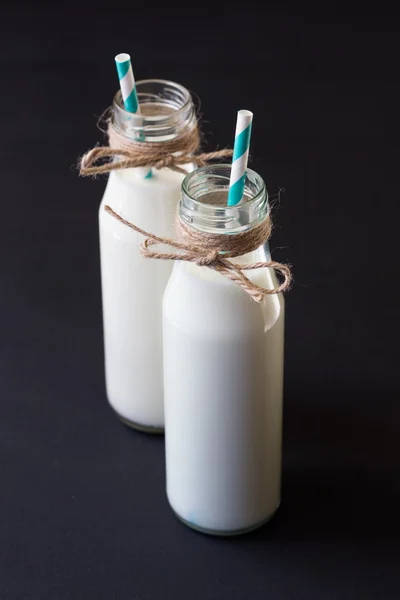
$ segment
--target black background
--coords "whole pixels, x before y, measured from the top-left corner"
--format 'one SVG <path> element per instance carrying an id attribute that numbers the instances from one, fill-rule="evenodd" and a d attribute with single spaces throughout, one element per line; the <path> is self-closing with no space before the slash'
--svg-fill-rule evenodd
<path id="1" fill-rule="evenodd" d="M 399 384 L 395 362 L 398 306 L 398 135 L 393 131 L 400 97 L 396 58 L 398 26 L 393 13 L 381 6 L 277 4 L 192 4 L 185 9 L 170 3 L 161 9 L 150 3 L 76 5 L 7 3 L 1 7 L 0 203 L 0 599 L 260 600 L 305 600 L 399 599 L 399 562 Z M 177 521 L 166 503 L 163 440 L 133 432 L 118 423 L 107 404 L 104 389 L 97 213 L 105 181 L 78 178 L 76 158 L 102 139 L 95 122 L 118 88 L 113 58 L 118 51 L 131 53 L 137 79 L 157 77 L 179 81 L 200 97 L 206 151 L 232 144 L 237 108 L 254 111 L 251 166 L 263 176 L 271 193 L 286 188 L 276 212 L 272 246 L 274 259 L 292 262 L 296 284 L 287 296 L 285 427 L 282 507 L 267 527 L 237 539 L 219 539 L 195 533 Z"/>

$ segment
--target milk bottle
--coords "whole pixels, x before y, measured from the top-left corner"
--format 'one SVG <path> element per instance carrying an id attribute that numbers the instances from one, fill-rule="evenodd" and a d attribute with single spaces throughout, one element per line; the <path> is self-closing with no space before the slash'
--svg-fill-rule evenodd
<path id="1" fill-rule="evenodd" d="M 284 325 L 284 300 L 281 293 L 269 295 L 260 303 L 255 302 L 242 288 L 212 269 L 187 262 L 176 261 L 163 301 L 164 377 L 166 440 L 167 494 L 171 506 L 178 517 L 188 525 L 204 532 L 224 535 L 241 533 L 257 527 L 271 518 L 280 504 Z M 198 169 L 184 179 L 179 210 L 182 221 L 197 231 L 230 235 L 253 228 L 268 215 L 267 192 L 262 178 L 253 171 L 247 170 L 244 199 L 237 206 L 225 206 L 231 166 L 219 165 Z M 272 269 L 264 268 L 246 272 L 247 277 L 262 287 L 275 289 L 278 282 Z M 269 249 L 266 243 L 256 251 L 234 260 L 240 262 L 270 261 Z"/>
<path id="2" fill-rule="evenodd" d="M 111 171 L 99 213 L 106 388 L 109 402 L 121 421 L 133 427 L 150 432 L 163 432 L 164 424 L 162 367 L 162 298 L 172 267 L 170 262 L 150 261 L 143 258 L 139 252 L 143 237 L 127 228 L 104 211 L 104 206 L 108 205 L 127 219 L 140 227 L 162 236 L 173 237 L 173 226 L 183 175 L 167 168 L 157 169 L 130 168 Z M 139 138 L 151 142 L 169 141 L 196 126 L 195 110 L 189 93 L 184 87 L 172 82 L 160 80 L 137 81 L 137 90 L 141 109 Z M 113 126 L 120 135 L 137 139 L 138 132 L 133 116 L 124 109 L 119 91 L 113 102 L 111 120 Z"/>

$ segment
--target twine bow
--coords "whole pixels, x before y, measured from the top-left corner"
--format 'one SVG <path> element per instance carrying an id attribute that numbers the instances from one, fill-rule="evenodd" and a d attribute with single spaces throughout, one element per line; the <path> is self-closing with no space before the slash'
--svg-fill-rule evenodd
<path id="1" fill-rule="evenodd" d="M 268 295 L 286 291 L 291 285 L 291 272 L 289 266 L 273 261 L 244 264 L 238 264 L 229 259 L 241 256 L 257 249 L 270 237 L 272 225 L 269 217 L 252 229 L 236 234 L 209 234 L 197 232 L 185 224 L 181 219 L 177 219 L 177 230 L 180 241 L 157 236 L 138 227 L 115 212 L 110 206 L 106 205 L 104 210 L 117 220 L 145 237 L 141 247 L 141 253 L 144 257 L 156 259 L 193 262 L 199 266 L 205 266 L 218 272 L 239 286 L 255 301 L 259 303 Z M 283 281 L 276 288 L 270 289 L 263 288 L 252 281 L 243 273 L 247 270 L 251 270 L 270 267 L 283 276 Z M 153 251 L 149 248 L 158 244 L 163 244 L 179 250 L 179 253 L 161 253 Z"/>
<path id="2" fill-rule="evenodd" d="M 194 163 L 198 166 L 205 166 L 210 161 L 231 157 L 234 152 L 230 149 L 224 149 L 208 153 L 194 154 L 198 149 L 200 144 L 200 137 L 197 125 L 183 132 L 173 139 L 159 142 L 154 141 L 150 142 L 135 140 L 122 135 L 116 130 L 111 121 L 108 121 L 108 128 L 109 146 L 97 146 L 87 152 L 80 160 L 80 175 L 85 176 L 94 176 L 110 172 L 114 170 L 138 167 L 168 168 L 186 175 L 187 171 L 180 165 Z M 121 159 L 114 162 L 115 156 Z"/>

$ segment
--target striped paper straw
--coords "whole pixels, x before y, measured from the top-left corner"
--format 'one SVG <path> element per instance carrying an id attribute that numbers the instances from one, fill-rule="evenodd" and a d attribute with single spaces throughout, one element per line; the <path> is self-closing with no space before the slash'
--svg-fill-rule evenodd
<path id="1" fill-rule="evenodd" d="M 120 87 L 125 109 L 129 112 L 134 113 L 140 112 L 134 77 L 130 58 L 130 54 L 122 53 L 116 56 L 115 59 L 119 79 Z"/>
<path id="2" fill-rule="evenodd" d="M 115 61 L 118 74 L 121 93 L 126 111 L 133 113 L 140 113 L 140 110 L 133 71 L 131 63 L 130 55 L 126 53 L 121 53 L 115 56 Z M 141 168 L 140 171 L 145 178 L 149 178 L 152 177 L 152 169 Z M 144 141 L 144 137 L 142 133 L 139 137 L 140 141 Z"/>
<path id="3" fill-rule="evenodd" d="M 228 196 L 228 206 L 233 206 L 239 203 L 243 198 L 250 143 L 253 115 L 253 113 L 247 110 L 238 110 L 234 146 Z"/>

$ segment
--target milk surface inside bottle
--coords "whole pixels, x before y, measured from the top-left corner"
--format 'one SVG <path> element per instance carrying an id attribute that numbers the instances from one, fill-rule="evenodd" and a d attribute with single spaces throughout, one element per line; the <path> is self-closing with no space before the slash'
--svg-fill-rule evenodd
<path id="1" fill-rule="evenodd" d="M 262 524 L 274 514 L 280 504 L 284 320 L 284 302 L 282 294 L 270 294 L 260 303 L 255 302 L 244 290 L 218 272 L 187 262 L 176 262 L 164 296 L 163 309 L 167 492 L 170 505 L 179 518 L 190 526 L 208 533 L 229 534 L 245 532 Z M 186 177 L 183 183 L 180 216 L 185 224 L 199 231 L 229 235 L 252 228 L 265 219 L 268 212 L 267 192 L 260 176 L 251 170 L 247 170 L 244 200 L 236 206 L 226 207 L 231 166 L 220 165 L 199 169 Z M 270 268 L 246 271 L 246 276 L 261 286 L 271 289 L 277 286 L 275 274 Z M 270 261 L 268 244 L 234 261 L 247 262 Z"/>
<path id="2" fill-rule="evenodd" d="M 172 267 L 168 261 L 151 261 L 140 256 L 140 246 L 144 238 L 121 223 L 105 212 L 104 206 L 108 205 L 126 219 L 159 236 L 174 237 L 174 223 L 183 175 L 167 168 L 151 170 L 151 177 L 147 168 L 130 168 L 111 171 L 99 212 L 101 266 L 106 387 L 109 402 L 121 420 L 131 426 L 152 432 L 162 431 L 164 426 L 162 366 L 162 298 Z M 116 131 L 127 138 L 144 139 L 148 143 L 170 141 L 196 125 L 195 111 L 189 92 L 183 87 L 175 83 L 161 80 L 145 80 L 136 83 L 141 112 L 140 117 L 127 112 L 123 107 L 120 91 L 115 97 L 112 108 L 111 121 Z"/>

